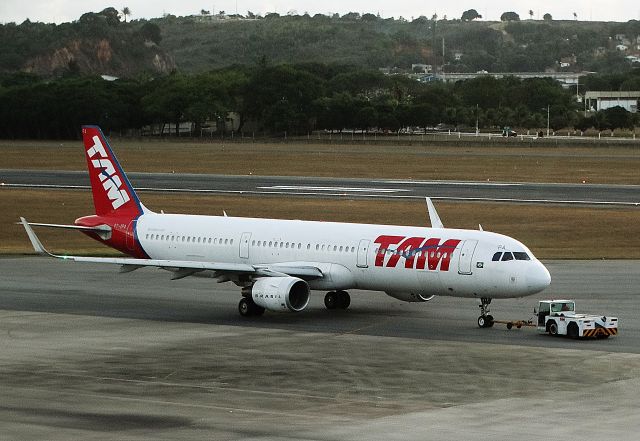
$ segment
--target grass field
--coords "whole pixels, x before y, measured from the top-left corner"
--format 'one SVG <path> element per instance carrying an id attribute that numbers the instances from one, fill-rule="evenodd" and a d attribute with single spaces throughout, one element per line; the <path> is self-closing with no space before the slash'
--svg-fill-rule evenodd
<path id="1" fill-rule="evenodd" d="M 544 182 L 640 184 L 640 147 L 563 147 L 534 148 L 505 146 L 495 147 L 321 145 L 295 144 L 205 143 L 115 140 L 112 146 L 126 171 L 211 173 L 245 175 L 269 175 L 386 178 L 408 179 L 531 182 Z M 16 142 L 2 141 L 0 145 L 0 168 L 35 169 L 84 170 L 86 166 L 80 142 Z"/>
<path id="2" fill-rule="evenodd" d="M 580 258 L 587 259 L 640 258 L 639 210 L 635 209 L 578 208 L 561 206 L 460 203 L 438 203 L 437 207 L 445 225 L 449 227 L 476 228 L 480 222 L 484 229 L 509 235 L 525 242 L 539 258 Z M 353 222 L 370 222 L 403 225 L 428 225 L 428 217 L 424 203 L 351 200 L 330 200 L 295 198 L 198 195 L 192 196 L 142 193 L 141 198 L 148 207 L 156 211 L 221 215 L 223 208 L 231 216 L 270 217 L 296 219 Z M 22 227 L 14 224 L 21 215 L 34 222 L 71 223 L 76 218 L 93 212 L 91 193 L 82 191 L 57 191 L 0 189 L 0 253 L 32 253 L 32 248 Z M 111 251 L 78 232 L 41 229 L 37 231 L 46 247 L 56 252 L 107 254 Z"/>
<path id="3" fill-rule="evenodd" d="M 112 144 L 125 170 L 145 172 L 173 172 L 351 177 L 549 182 L 578 182 L 624 184 L 640 184 L 640 147 L 527 148 L 506 146 L 494 147 L 317 145 L 297 144 L 240 144 L 115 140 Z M 541 258 L 640 258 L 640 213 L 638 209 L 466 203 L 437 203 L 445 226 L 476 229 L 480 222 L 485 229 L 510 235 L 524 242 Z M 423 202 L 405 202 L 233 196 L 145 194 L 141 196 L 147 206 L 158 211 L 220 215 L 225 209 L 230 215 L 409 225 L 427 225 L 428 217 Z M 90 192 L 21 190 L 0 188 L 0 254 L 32 252 L 23 228 L 13 224 L 21 215 L 34 222 L 70 223 L 76 218 L 93 212 Z M 81 142 L 15 142 L 1 141 L 0 168 L 86 170 Z M 76 232 L 40 230 L 44 243 L 55 251 L 98 253 L 110 252 L 99 244 Z"/>

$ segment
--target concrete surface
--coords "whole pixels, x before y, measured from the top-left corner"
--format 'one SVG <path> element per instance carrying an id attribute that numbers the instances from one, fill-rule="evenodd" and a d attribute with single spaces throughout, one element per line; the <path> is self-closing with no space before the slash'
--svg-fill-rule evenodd
<path id="1" fill-rule="evenodd" d="M 493 302 L 495 318 L 527 318 L 539 297 L 575 297 L 581 310 L 620 316 L 621 334 L 608 340 L 576 341 L 539 335 L 532 329 L 476 328 L 477 305 L 473 299 L 438 298 L 426 304 L 405 304 L 380 293 L 353 291 L 350 311 L 326 311 L 322 306 L 322 293 L 314 293 L 309 309 L 299 314 L 268 314 L 257 320 L 243 320 L 236 313 L 239 292 L 232 284 L 215 285 L 209 280 L 192 278 L 171 282 L 163 271 L 142 270 L 120 275 L 116 268 L 28 257 L 0 259 L 0 439 L 83 439 L 298 440 L 481 439 L 598 438 L 637 439 L 640 375 L 640 261 L 547 262 L 553 277 L 552 287 L 538 297 Z"/>

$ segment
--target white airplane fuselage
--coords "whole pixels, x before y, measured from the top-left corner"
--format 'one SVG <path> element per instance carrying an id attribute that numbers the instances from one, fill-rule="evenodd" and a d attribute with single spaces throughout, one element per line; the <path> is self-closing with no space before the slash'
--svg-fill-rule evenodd
<path id="1" fill-rule="evenodd" d="M 531 295 L 547 287 L 550 279 L 548 271 L 523 244 L 510 237 L 495 233 L 471 230 L 288 220 L 145 213 L 138 218 L 136 228 L 137 241 L 151 259 L 224 262 L 263 265 L 307 264 L 319 268 L 325 276 L 308 282 L 311 289 L 326 290 L 364 289 L 382 291 L 416 301 L 435 295 L 483 298 L 505 298 Z M 500 251 L 527 253 L 531 260 L 492 261 L 493 256 Z"/>

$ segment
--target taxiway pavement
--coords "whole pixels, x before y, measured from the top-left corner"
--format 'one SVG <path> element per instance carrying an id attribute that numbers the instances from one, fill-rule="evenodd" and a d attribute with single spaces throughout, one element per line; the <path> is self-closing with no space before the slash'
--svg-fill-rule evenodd
<path id="1" fill-rule="evenodd" d="M 265 440 L 514 439 L 606 437 L 628 440 L 637 439 L 640 373 L 640 261 L 546 261 L 553 278 L 551 288 L 536 297 L 494 301 L 491 312 L 499 319 L 528 319 L 538 297 L 575 298 L 580 310 L 619 316 L 621 335 L 607 340 L 576 341 L 539 335 L 532 329 L 478 328 L 475 322 L 478 312 L 475 300 L 439 297 L 426 304 L 406 304 L 379 293 L 352 291 L 352 307 L 347 311 L 326 311 L 322 305 L 323 293 L 314 293 L 309 309 L 297 314 L 268 314 L 258 319 L 244 320 L 235 311 L 240 294 L 235 286 L 194 278 L 169 282 L 169 273 L 148 269 L 118 275 L 117 268 L 31 257 L 0 258 L 0 439 L 170 439 Z"/>

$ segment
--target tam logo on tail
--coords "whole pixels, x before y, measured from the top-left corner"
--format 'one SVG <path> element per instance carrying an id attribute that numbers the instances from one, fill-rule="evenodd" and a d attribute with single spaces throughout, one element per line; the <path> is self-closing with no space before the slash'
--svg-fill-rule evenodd
<path id="1" fill-rule="evenodd" d="M 95 170 L 99 170 L 99 177 L 110 201 L 114 210 L 120 207 L 129 201 L 130 197 L 126 190 L 122 188 L 122 182 L 120 178 L 116 173 L 116 170 L 108 156 L 104 146 L 97 135 L 92 137 L 93 145 L 87 149 L 87 156 L 91 159 L 91 163 Z"/>
<path id="2" fill-rule="evenodd" d="M 143 207 L 103 133 L 98 126 L 83 126 L 82 131 L 87 164 L 90 179 L 95 210 L 95 214 L 99 216 L 107 215 L 111 216 L 115 215 L 124 217 L 129 221 L 136 218 L 143 213 Z"/>

